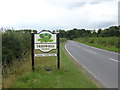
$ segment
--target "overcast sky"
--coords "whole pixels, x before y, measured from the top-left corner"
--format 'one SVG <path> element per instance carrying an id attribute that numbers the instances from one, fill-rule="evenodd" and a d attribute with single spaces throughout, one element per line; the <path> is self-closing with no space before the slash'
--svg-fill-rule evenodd
<path id="1" fill-rule="evenodd" d="M 120 0 L 0 0 L 0 27 L 12 27 L 15 29 L 31 29 L 40 30 L 47 29 L 51 30 L 62 29 L 66 30 L 76 28 L 92 29 L 105 28 L 118 24 L 118 1 Z"/>

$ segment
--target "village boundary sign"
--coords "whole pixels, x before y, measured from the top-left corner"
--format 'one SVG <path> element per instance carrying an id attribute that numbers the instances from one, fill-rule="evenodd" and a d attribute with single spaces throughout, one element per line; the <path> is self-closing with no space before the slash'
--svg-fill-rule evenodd
<path id="1" fill-rule="evenodd" d="M 37 49 L 38 49 L 43 52 L 48 52 L 52 50 L 53 49 L 57 49 L 57 41 L 56 43 L 57 39 L 56 41 L 57 34 L 52 34 L 51 32 L 47 31 L 43 31 L 41 32 L 39 33 L 41 34 L 35 34 L 34 37 L 34 48 Z"/>
<path id="2" fill-rule="evenodd" d="M 31 33 L 32 45 L 31 43 L 32 47 L 32 50 L 31 48 L 32 54 L 32 68 L 34 72 L 34 57 L 42 57 L 57 56 L 58 58 L 58 70 L 60 67 L 60 52 L 59 47 L 60 49 L 59 44 L 59 33 L 51 33 L 51 32 L 47 30 L 45 30 L 41 31 L 42 32 L 35 34 L 37 33 Z M 39 54 L 34 54 L 34 49 L 37 49 L 41 51 L 42 52 L 44 52 Z M 50 52 L 52 50 L 57 50 L 57 53 L 47 53 Z"/>

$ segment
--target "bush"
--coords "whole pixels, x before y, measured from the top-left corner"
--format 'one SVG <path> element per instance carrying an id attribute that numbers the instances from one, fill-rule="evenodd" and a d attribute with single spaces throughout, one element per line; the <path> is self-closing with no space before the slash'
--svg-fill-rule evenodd
<path id="1" fill-rule="evenodd" d="M 64 42 L 68 40 L 65 38 L 60 38 L 60 42 Z"/>
<path id="2" fill-rule="evenodd" d="M 118 37 L 91 37 L 87 38 L 79 38 L 79 41 L 84 42 L 96 44 L 102 45 L 107 47 L 111 47 L 112 46 L 113 47 L 120 48 L 120 42 L 118 41 Z M 76 38 L 76 40 L 77 40 L 77 39 Z"/>
<path id="3" fill-rule="evenodd" d="M 12 30 L 7 30 L 6 32 L 2 34 L 2 58 L 3 70 L 3 74 L 4 74 L 8 73 L 4 70 L 6 70 L 6 68 L 11 68 L 13 66 L 13 62 L 15 61 L 19 61 L 20 60 L 24 57 L 25 57 L 26 53 L 27 55 L 29 51 L 30 53 L 31 43 L 31 35 L 30 30 L 20 30 L 16 31 Z"/>

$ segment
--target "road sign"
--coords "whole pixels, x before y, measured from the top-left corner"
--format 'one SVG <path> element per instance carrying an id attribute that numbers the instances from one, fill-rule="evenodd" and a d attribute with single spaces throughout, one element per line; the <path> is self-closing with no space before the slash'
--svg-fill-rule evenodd
<path id="1" fill-rule="evenodd" d="M 57 56 L 58 61 L 57 65 L 59 70 L 60 68 L 60 52 L 59 37 L 59 33 L 56 33 L 54 34 L 49 31 L 44 30 L 42 31 L 41 32 L 37 34 L 31 33 L 31 41 L 32 39 L 31 44 L 31 48 L 32 46 L 31 51 L 32 65 L 32 69 L 34 73 L 34 57 L 46 57 L 53 56 Z M 38 54 L 34 54 L 34 49 L 38 49 L 44 53 Z M 55 49 L 57 50 L 57 53 L 47 53 L 49 52 L 54 49 Z"/>
<path id="2" fill-rule="evenodd" d="M 38 49 L 43 52 L 48 52 L 54 49 L 57 49 L 57 44 L 56 40 L 57 42 L 56 37 L 57 37 L 56 34 L 52 34 L 51 32 L 47 31 L 43 31 L 38 34 L 35 34 L 34 37 L 34 49 Z"/>

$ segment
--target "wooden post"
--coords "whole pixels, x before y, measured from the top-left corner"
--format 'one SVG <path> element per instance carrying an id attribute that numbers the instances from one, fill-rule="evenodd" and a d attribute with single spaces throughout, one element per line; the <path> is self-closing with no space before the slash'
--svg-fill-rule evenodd
<path id="1" fill-rule="evenodd" d="M 60 47 L 59 43 L 60 45 L 59 38 L 59 33 L 57 33 L 57 55 L 58 59 L 57 57 L 58 61 L 58 69 L 60 69 Z"/>
<path id="2" fill-rule="evenodd" d="M 32 69 L 33 73 L 35 69 L 34 66 L 34 32 L 32 30 L 31 35 L 31 41 L 32 39 L 31 44 L 31 53 L 32 65 Z"/>

